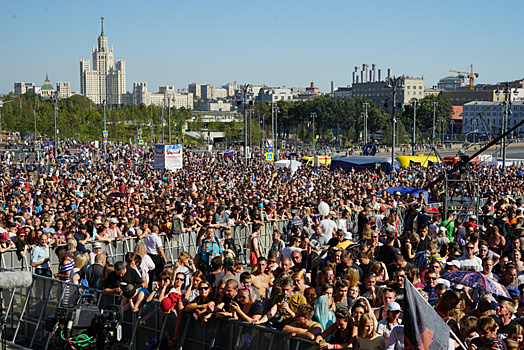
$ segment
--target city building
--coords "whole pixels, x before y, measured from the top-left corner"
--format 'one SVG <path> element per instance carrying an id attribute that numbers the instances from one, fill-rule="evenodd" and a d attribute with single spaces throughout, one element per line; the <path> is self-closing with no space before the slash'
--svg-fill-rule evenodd
<path id="1" fill-rule="evenodd" d="M 232 96 L 234 96 L 235 92 L 234 85 L 230 83 L 227 84 L 222 86 L 222 88 L 226 89 L 228 98 L 229 97 Z"/>
<path id="2" fill-rule="evenodd" d="M 352 85 L 352 97 L 359 97 L 368 99 L 373 101 L 376 106 L 383 108 L 387 100 L 390 107 L 393 99 L 392 92 L 392 88 L 387 87 L 385 81 L 376 81 L 374 82 L 356 83 Z M 413 99 L 421 100 L 425 95 L 424 78 L 404 77 L 404 86 L 396 89 L 396 102 L 403 106 L 409 103 Z M 390 74 L 391 70 L 388 70 L 388 77 Z"/>
<path id="3" fill-rule="evenodd" d="M 464 103 L 463 110 L 463 125 L 462 123 L 463 133 L 472 133 L 487 134 L 487 129 L 491 129 L 495 135 L 500 135 L 502 131 L 502 126 L 503 106 L 501 102 L 487 101 L 477 101 L 473 102 Z M 524 118 L 524 101 L 514 101 L 510 106 L 511 115 L 508 119 L 507 125 L 508 129 L 514 126 Z M 520 126 L 514 133 L 515 136 L 520 135 L 524 132 L 524 126 Z M 481 114 L 484 120 L 483 122 L 478 114 Z"/>
<path id="4" fill-rule="evenodd" d="M 57 81 L 56 84 L 56 91 L 58 94 L 60 98 L 69 98 L 71 95 L 71 86 L 70 82 L 65 82 Z"/>
<path id="5" fill-rule="evenodd" d="M 124 94 L 122 96 L 123 105 L 138 105 L 143 104 L 146 106 L 154 105 L 159 106 L 180 108 L 193 109 L 193 96 L 191 93 L 183 94 L 177 93 L 174 86 L 159 86 L 159 93 L 153 93 L 148 91 L 147 84 L 146 82 L 133 82 L 133 92 Z"/>
<path id="6" fill-rule="evenodd" d="M 53 96 L 55 92 L 53 85 L 51 84 L 47 74 L 46 73 L 46 78 L 43 85 L 41 86 L 40 91 L 40 95 L 44 97 L 53 97 Z"/>
<path id="7" fill-rule="evenodd" d="M 215 95 L 215 87 L 214 85 L 206 84 L 207 85 L 202 85 L 200 86 L 201 90 L 201 98 L 212 100 L 216 98 Z"/>
<path id="8" fill-rule="evenodd" d="M 274 88 L 264 87 L 259 90 L 256 100 L 259 102 L 270 102 L 272 103 L 280 101 L 278 100 L 283 100 L 291 102 L 293 99 L 293 95 L 291 89 L 287 88 Z"/>
<path id="9" fill-rule="evenodd" d="M 352 96 L 352 88 L 349 86 L 345 87 L 340 87 L 335 90 L 333 94 L 333 97 L 336 99 L 344 99 L 351 98 Z"/>
<path id="10" fill-rule="evenodd" d="M 228 97 L 228 90 L 224 88 L 215 88 L 215 99 L 223 99 Z"/>
<path id="11" fill-rule="evenodd" d="M 457 76 L 450 76 L 440 79 L 437 85 L 437 88 L 441 90 L 452 90 L 469 89 L 469 80 L 467 76 L 463 75 L 459 75 Z"/>
<path id="12" fill-rule="evenodd" d="M 232 104 L 221 101 L 198 101 L 197 104 L 197 108 L 200 110 L 206 111 L 223 112 L 227 112 L 231 111 L 231 105 Z"/>
<path id="13" fill-rule="evenodd" d="M 188 85 L 188 92 L 192 94 L 196 98 L 201 98 L 201 85 L 196 83 L 192 83 Z"/>
<path id="14" fill-rule="evenodd" d="M 488 90 L 468 90 L 444 90 L 440 92 L 439 96 L 443 99 L 447 100 L 454 106 L 461 106 L 467 103 L 475 101 L 484 101 L 488 102 L 499 101 L 505 100 L 503 94 L 497 94 L 494 89 Z"/>
<path id="15" fill-rule="evenodd" d="M 99 104 L 108 103 L 106 104 L 113 106 L 123 105 L 122 96 L 126 91 L 126 80 L 125 59 L 117 59 L 115 62 L 113 48 L 108 46 L 108 37 L 104 34 L 103 27 L 103 16 L 101 33 L 98 37 L 98 46 L 92 50 L 93 66 L 91 70 L 89 59 L 80 59 L 80 90 L 81 94 L 91 99 L 94 103 Z"/>

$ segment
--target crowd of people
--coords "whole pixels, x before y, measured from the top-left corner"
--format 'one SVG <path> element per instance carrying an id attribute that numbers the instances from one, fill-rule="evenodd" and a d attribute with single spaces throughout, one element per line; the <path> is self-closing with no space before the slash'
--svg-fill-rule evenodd
<path id="1" fill-rule="evenodd" d="M 242 157 L 224 158 L 218 153 L 185 151 L 183 169 L 165 173 L 153 170 L 153 153 L 123 145 L 112 151 L 106 162 L 91 162 L 101 156 L 101 151 L 87 147 L 71 154 L 75 161 L 39 168 L 28 173 L 21 167 L 5 168 L 1 181 L 0 254 L 13 249 L 20 260 L 28 260 L 35 274 L 102 290 L 101 306 L 112 303 L 116 294 L 126 311 L 138 313 L 144 304 L 157 301 L 163 316 L 176 314 L 176 327 L 169 329 L 171 346 L 178 339 L 183 322 L 207 322 L 212 318 L 235 318 L 254 324 L 275 328 L 290 336 L 313 340 L 319 349 L 401 349 L 405 348 L 403 322 L 406 278 L 445 321 L 456 336 L 450 338 L 450 349 L 465 346 L 468 350 L 498 348 L 523 349 L 524 333 L 520 318 L 524 315 L 524 264 L 522 258 L 524 222 L 522 195 L 524 178 L 521 168 L 509 168 L 504 172 L 491 166 L 467 170 L 478 180 L 479 196 L 488 198 L 484 207 L 464 220 L 451 214 L 446 217 L 427 211 L 428 202 L 440 200 L 443 189 L 441 182 L 428 187 L 428 197 L 381 191 L 394 185 L 425 189 L 442 171 L 440 167 L 405 167 L 394 177 L 379 171 L 331 171 L 327 168 L 302 167 L 295 172 L 255 159 L 245 166 Z M 474 271 L 505 286 L 512 298 L 506 298 L 448 281 L 441 277 L 446 271 Z M 197 231 L 197 255 L 181 252 L 174 264 L 169 263 L 162 245 L 162 236 L 187 235 L 189 231 Z M 127 253 L 124 260 L 111 264 L 106 247 L 111 244 L 120 244 L 127 239 L 136 240 L 134 252 Z M 251 233 L 245 242 L 236 242 L 230 233 L 235 226 L 250 227 Z M 272 245 L 264 248 L 259 235 L 272 226 Z M 68 288 L 63 302 L 72 304 L 79 293 L 78 289 Z M 52 253 L 58 258 L 59 266 L 55 271 L 49 261 Z M 321 215 L 318 208 L 322 201 L 330 208 Z M 247 246 L 249 254 L 242 257 L 239 245 Z M 281 220 L 287 221 L 283 230 L 275 224 Z M 365 239 L 365 244 L 354 244 L 358 239 Z M 467 186 L 460 195 L 469 195 Z"/>

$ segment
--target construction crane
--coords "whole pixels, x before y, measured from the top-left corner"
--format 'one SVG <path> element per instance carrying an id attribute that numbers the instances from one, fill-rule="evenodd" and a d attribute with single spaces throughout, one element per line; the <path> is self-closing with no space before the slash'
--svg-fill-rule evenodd
<path id="1" fill-rule="evenodd" d="M 454 70 L 450 70 L 450 72 L 456 72 L 454 73 L 464 74 L 469 77 L 470 82 L 470 86 L 469 88 L 470 90 L 474 90 L 474 78 L 479 76 L 479 73 L 474 73 L 473 68 L 473 64 L 471 64 L 471 72 L 466 72 Z"/>

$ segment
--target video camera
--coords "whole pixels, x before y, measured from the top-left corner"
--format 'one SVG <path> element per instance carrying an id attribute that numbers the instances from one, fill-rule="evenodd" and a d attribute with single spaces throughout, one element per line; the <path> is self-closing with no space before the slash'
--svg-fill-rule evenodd
<path id="1" fill-rule="evenodd" d="M 96 305 L 96 300 L 94 295 L 84 294 L 80 294 L 76 300 L 73 306 L 63 307 L 58 307 L 55 315 L 47 317 L 45 326 L 47 331 L 51 332 L 50 349 L 76 349 L 80 347 L 83 349 L 119 349 L 121 344 L 119 344 L 122 338 L 123 311 L 123 307 L 119 305 L 111 305 L 101 310 Z"/>

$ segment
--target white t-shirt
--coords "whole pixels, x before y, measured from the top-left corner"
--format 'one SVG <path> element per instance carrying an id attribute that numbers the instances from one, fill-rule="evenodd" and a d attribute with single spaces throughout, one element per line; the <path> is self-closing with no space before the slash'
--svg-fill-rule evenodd
<path id="1" fill-rule="evenodd" d="M 155 269 L 155 265 L 150 256 L 146 254 L 142 260 L 140 267 L 142 270 L 146 275 L 147 282 L 149 283 L 149 271 L 151 271 Z"/>
<path id="2" fill-rule="evenodd" d="M 387 318 L 385 318 L 378 322 L 376 333 L 379 334 L 383 335 L 384 337 L 389 339 L 391 333 L 395 326 L 393 326 L 390 330 L 388 327 L 388 323 Z M 401 324 L 401 319 L 400 320 L 399 318 L 397 326 Z"/>
<path id="3" fill-rule="evenodd" d="M 148 254 L 160 255 L 159 254 L 158 247 L 162 247 L 162 243 L 160 238 L 157 234 L 153 233 L 150 234 L 144 238 L 144 244 L 146 245 Z"/>
<path id="4" fill-rule="evenodd" d="M 325 219 L 320 222 L 322 229 L 322 231 L 323 233 L 329 241 L 333 236 L 333 229 L 334 231 L 337 227 L 336 223 L 333 220 L 329 219 Z"/>
<path id="5" fill-rule="evenodd" d="M 471 270 L 471 268 L 473 268 L 475 272 L 480 272 L 482 269 L 482 260 L 477 256 L 473 256 L 473 259 L 469 259 L 465 256 L 463 256 L 458 259 L 457 259 L 460 263 L 460 269 L 463 270 Z"/>

